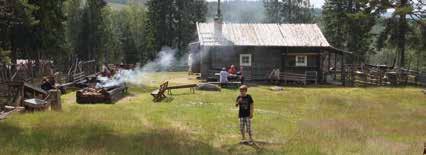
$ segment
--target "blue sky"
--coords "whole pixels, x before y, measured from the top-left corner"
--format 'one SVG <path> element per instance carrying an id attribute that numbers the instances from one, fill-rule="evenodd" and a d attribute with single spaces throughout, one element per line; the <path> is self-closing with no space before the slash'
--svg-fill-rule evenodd
<path id="1" fill-rule="evenodd" d="M 324 5 L 324 0 L 310 0 L 311 2 L 314 6 L 314 7 L 318 8 L 322 7 L 323 3 Z M 209 1 L 218 1 L 216 0 L 206 0 Z M 224 1 L 233 1 L 231 0 L 221 0 Z"/>

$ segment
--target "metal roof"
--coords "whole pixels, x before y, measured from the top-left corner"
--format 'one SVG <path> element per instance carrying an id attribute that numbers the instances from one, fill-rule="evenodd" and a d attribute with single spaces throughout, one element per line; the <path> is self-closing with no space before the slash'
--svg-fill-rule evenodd
<path id="1" fill-rule="evenodd" d="M 218 37 L 214 35 L 214 23 L 197 23 L 197 29 L 200 45 L 205 46 L 253 46 L 273 46 L 296 47 L 330 47 L 330 44 L 329 44 L 319 28 L 316 24 L 247 24 L 223 23 L 222 28 L 222 35 Z"/>

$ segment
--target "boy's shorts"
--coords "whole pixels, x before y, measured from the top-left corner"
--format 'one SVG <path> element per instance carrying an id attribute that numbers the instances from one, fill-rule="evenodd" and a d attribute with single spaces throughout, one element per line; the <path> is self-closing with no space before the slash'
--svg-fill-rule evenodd
<path id="1" fill-rule="evenodd" d="M 248 117 L 244 117 L 240 118 L 240 130 L 243 131 L 244 131 L 245 128 L 248 133 L 251 133 L 251 119 Z"/>

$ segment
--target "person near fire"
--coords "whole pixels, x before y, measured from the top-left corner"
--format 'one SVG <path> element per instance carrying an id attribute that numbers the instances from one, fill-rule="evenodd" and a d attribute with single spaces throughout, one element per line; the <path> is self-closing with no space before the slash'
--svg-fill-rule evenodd
<path id="1" fill-rule="evenodd" d="M 251 95 L 247 94 L 248 90 L 248 88 L 245 84 L 240 87 L 240 95 L 237 97 L 235 106 L 240 108 L 239 109 L 239 115 L 238 113 L 240 126 L 240 131 L 242 138 L 241 143 L 245 143 L 248 142 L 249 144 L 253 144 L 252 132 L 251 128 L 251 124 L 253 116 L 254 106 L 254 101 Z M 249 136 L 249 141 L 246 141 L 246 137 L 245 133 L 247 132 Z"/>
<path id="2" fill-rule="evenodd" d="M 191 52 L 188 56 L 188 75 L 193 75 L 192 69 L 192 65 L 193 61 L 192 58 L 192 54 Z"/>
<path id="3" fill-rule="evenodd" d="M 41 87 L 43 90 L 48 91 L 52 89 L 54 89 L 54 85 L 52 85 L 52 84 L 49 80 L 49 78 L 45 77 L 42 79 Z"/>

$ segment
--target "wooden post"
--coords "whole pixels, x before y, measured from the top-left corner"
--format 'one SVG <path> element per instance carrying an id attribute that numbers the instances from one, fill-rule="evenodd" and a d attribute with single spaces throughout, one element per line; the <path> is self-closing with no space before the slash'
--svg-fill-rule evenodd
<path id="1" fill-rule="evenodd" d="M 355 80 L 355 69 L 356 71 L 355 67 L 354 62 L 352 62 L 351 75 L 351 86 L 354 86 Z"/>
<path id="2" fill-rule="evenodd" d="M 23 105 L 25 97 L 25 85 L 23 81 L 22 83 L 22 87 L 21 85 L 20 90 L 21 98 L 19 98 L 17 107 L 19 107 Z"/>
<path id="3" fill-rule="evenodd" d="M 338 79 L 337 78 L 337 61 L 338 61 L 337 57 L 337 53 L 334 53 L 334 60 L 335 58 L 334 65 L 334 80 Z"/>
<path id="4" fill-rule="evenodd" d="M 62 111 L 61 101 L 60 94 L 61 96 L 61 92 L 59 90 L 55 89 L 51 90 L 49 92 L 50 95 L 49 100 L 51 104 L 51 109 L 55 111 Z"/>
<path id="5" fill-rule="evenodd" d="M 344 57 L 342 53 L 341 58 L 341 78 L 343 86 L 346 86 L 346 77 L 344 76 L 346 76 L 345 72 L 344 61 Z"/>
<path id="6" fill-rule="evenodd" d="M 331 53 L 332 52 L 328 51 L 328 62 L 327 75 L 324 81 L 327 82 L 327 77 L 330 76 L 331 77 L 330 71 L 331 65 Z"/>

